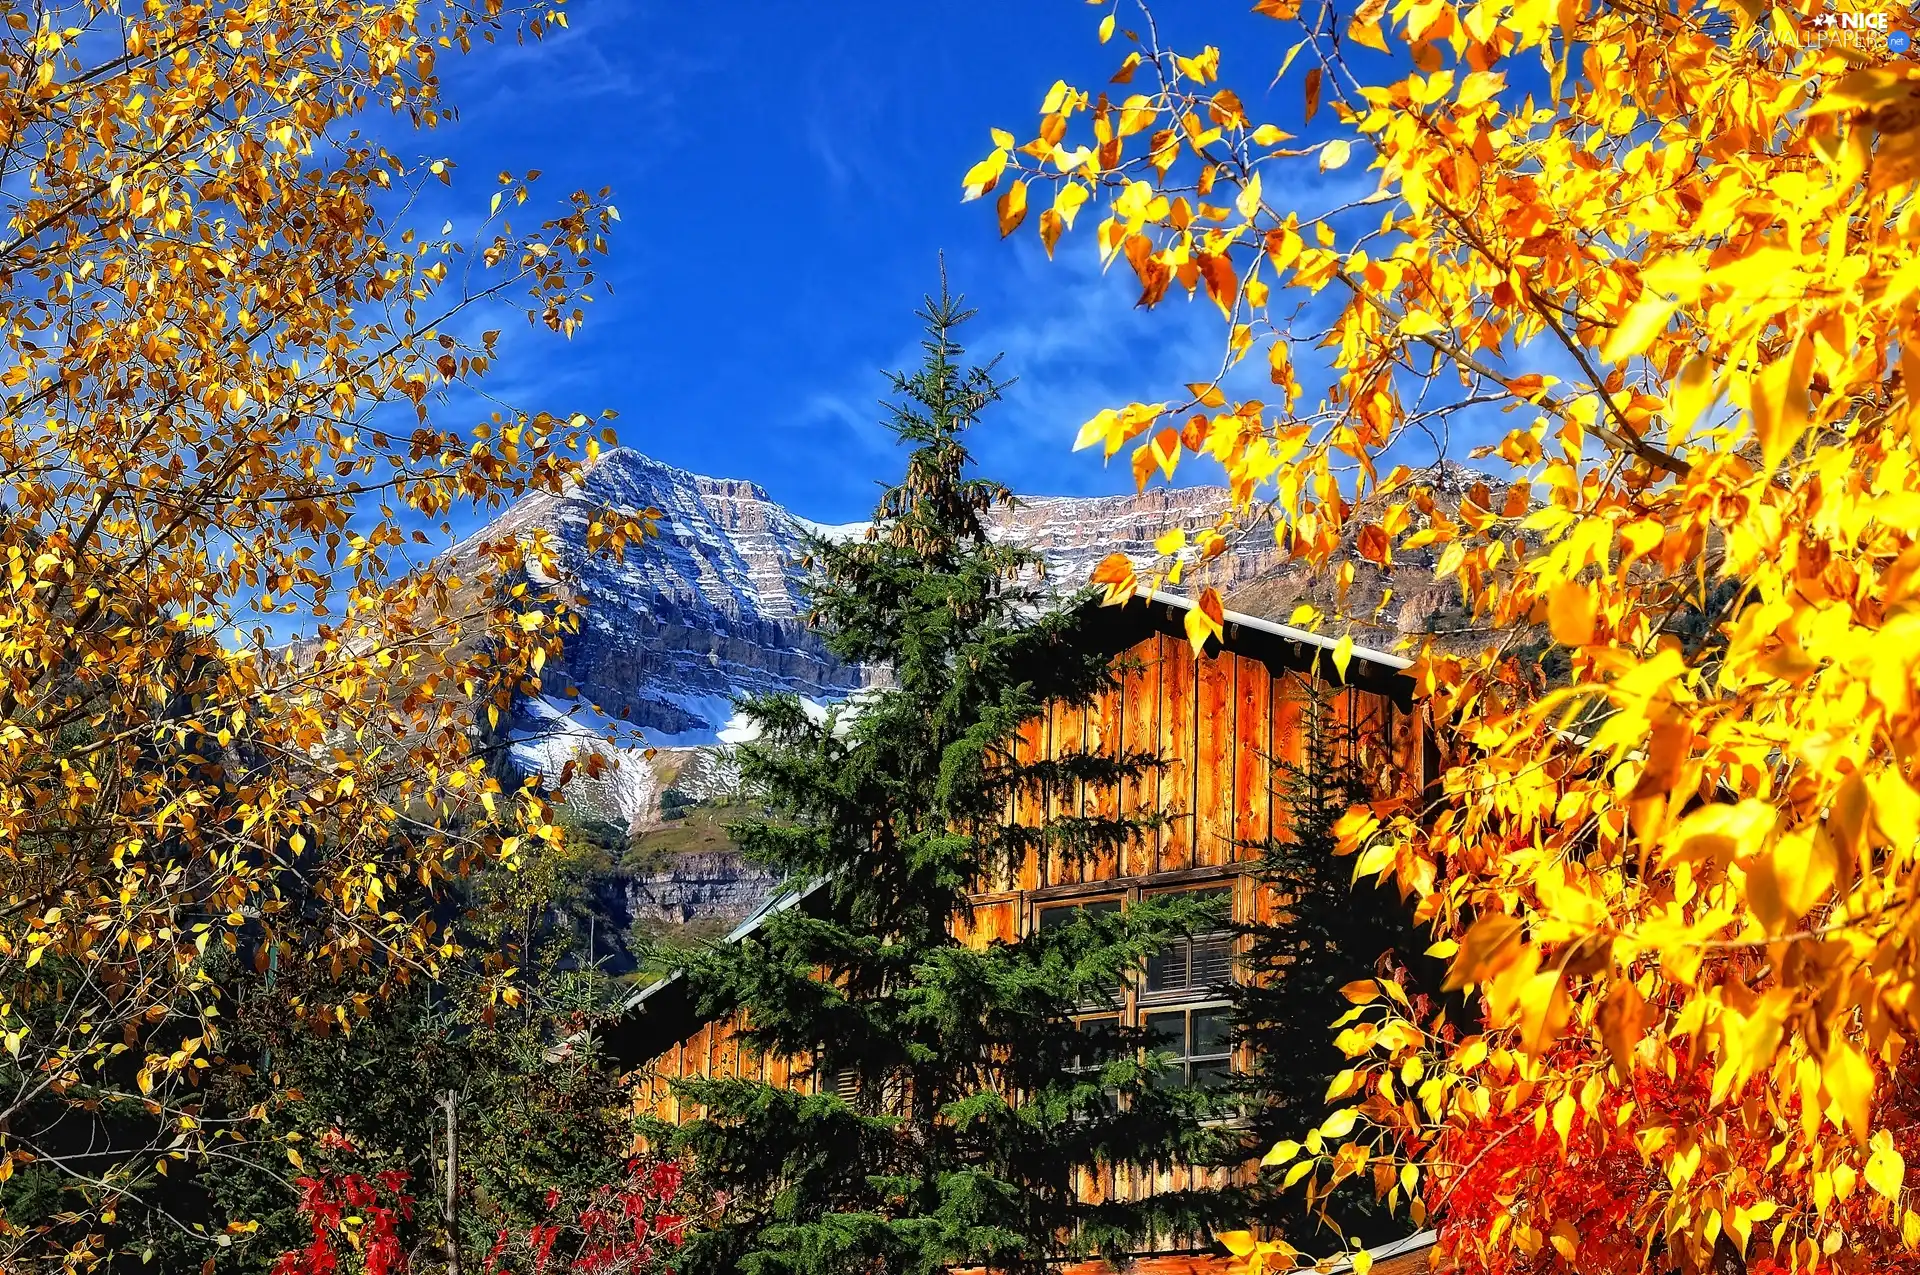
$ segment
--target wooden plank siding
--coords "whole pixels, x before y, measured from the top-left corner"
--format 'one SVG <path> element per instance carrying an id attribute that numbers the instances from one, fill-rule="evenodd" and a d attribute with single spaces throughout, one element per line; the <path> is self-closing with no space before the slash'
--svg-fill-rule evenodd
<path id="1" fill-rule="evenodd" d="M 1190 663 L 1195 670 L 1194 803 L 1194 838 L 1191 863 L 1196 867 L 1217 867 L 1232 863 L 1235 857 L 1232 844 L 1235 821 L 1235 766 L 1234 693 L 1236 666 L 1248 662 L 1236 656 L 1222 655 Z"/>
<path id="2" fill-rule="evenodd" d="M 1176 638 L 1162 634 L 1158 639 L 1156 656 L 1161 666 L 1161 695 L 1159 709 L 1159 752 L 1163 765 L 1159 789 L 1159 811 L 1167 821 L 1161 832 L 1156 872 L 1177 871 L 1192 867 L 1194 827 L 1193 821 L 1196 723 L 1195 702 L 1196 662 L 1180 649 Z"/>
<path id="3" fill-rule="evenodd" d="M 1285 804 L 1275 795 L 1281 768 L 1306 760 L 1309 701 L 1326 695 L 1336 716 L 1359 730 L 1361 753 L 1385 786 L 1416 794 L 1431 782 L 1430 749 L 1417 716 L 1405 711 L 1406 689 L 1389 671 L 1355 662 L 1353 685 L 1329 684 L 1332 672 L 1325 657 L 1270 637 L 1243 644 L 1232 635 L 1197 660 L 1178 631 L 1163 624 L 1131 639 L 1117 652 L 1114 685 L 1084 707 L 1055 706 L 1022 726 L 1012 746 L 1017 763 L 1034 764 L 1081 752 L 1109 756 L 1158 753 L 1162 765 L 1116 784 L 1058 784 L 1009 798 L 1006 814 L 1024 825 L 1078 816 L 1160 816 L 1164 821 L 1121 846 L 1082 856 L 1059 847 L 1043 848 L 988 880 L 968 916 L 955 922 L 957 937 L 971 945 L 1019 941 L 1037 925 L 1038 904 L 1089 898 L 1137 898 L 1141 890 L 1166 885 L 1231 885 L 1234 921 L 1272 921 L 1284 915 L 1285 901 L 1249 873 L 1266 838 L 1288 836 Z M 804 1059 L 754 1058 L 734 1040 L 736 1022 L 705 1024 L 656 1054 L 636 1076 L 635 1104 L 673 1122 L 693 1116 L 669 1091 L 669 1079 L 695 1075 L 746 1075 L 809 1091 L 831 1086 L 831 1078 L 813 1077 Z M 1079 1188 L 1090 1201 L 1225 1183 L 1226 1170 L 1196 1174 L 1180 1167 L 1146 1173 L 1107 1166 L 1082 1176 Z M 1188 1269 L 1175 1260 L 1164 1269 L 1218 1270 L 1204 1258 Z M 1127 1012 L 1135 1013 L 1139 994 L 1128 992 Z M 1169 1252 L 1184 1245 L 1169 1239 L 1158 1251 Z"/>
<path id="4" fill-rule="evenodd" d="M 1159 746 L 1162 699 L 1162 663 L 1159 642 L 1151 640 L 1136 645 L 1121 657 L 1122 715 L 1120 730 L 1122 746 L 1128 756 L 1153 755 Z M 1122 781 L 1120 799 L 1122 812 L 1133 816 L 1160 810 L 1161 769 L 1148 767 Z M 1151 826 L 1129 842 L 1119 857 L 1116 876 L 1142 876 L 1156 871 L 1162 830 Z"/>

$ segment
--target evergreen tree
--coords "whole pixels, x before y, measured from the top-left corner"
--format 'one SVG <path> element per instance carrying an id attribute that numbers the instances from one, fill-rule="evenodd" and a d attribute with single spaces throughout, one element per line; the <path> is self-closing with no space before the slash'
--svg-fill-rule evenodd
<path id="1" fill-rule="evenodd" d="M 690 1153 L 696 1180 L 727 1205 L 680 1259 L 680 1274 L 813 1275 L 846 1272 L 928 1275 L 958 1264 L 1031 1271 L 1060 1254 L 1124 1250 L 1152 1234 L 1200 1235 L 1216 1219 L 1243 1217 L 1245 1203 L 1229 1192 L 1190 1191 L 1138 1202 L 1082 1203 L 1078 1179 L 1099 1166 L 1214 1162 L 1230 1139 L 1205 1123 L 1220 1095 L 1169 1084 L 1141 1034 L 1081 1035 L 1072 1015 L 1108 1003 L 1150 952 L 1206 920 L 1196 905 L 1164 902 L 1076 920 L 1020 941 L 972 948 L 955 936 L 972 894 L 1033 851 L 1092 856 L 1144 831 L 1147 820 L 1074 817 L 1022 828 L 1005 817 L 1014 794 L 1081 782 L 1114 783 L 1155 764 L 1154 758 L 1076 755 L 1041 764 L 1015 764 L 1015 731 L 1051 700 L 1082 704 L 1113 683 L 1107 656 L 1076 638 L 1076 612 L 1048 606 L 1034 553 L 990 539 L 983 518 L 1012 495 L 974 472 L 963 436 L 1004 388 L 990 366 L 963 368 L 955 331 L 971 314 L 943 290 L 919 315 L 928 329 L 922 368 L 894 376 L 892 430 L 909 450 L 904 477 L 884 492 L 864 540 L 812 544 L 814 619 L 839 657 L 888 666 L 892 685 L 852 709 L 815 721 L 793 697 L 758 698 L 744 706 L 762 735 L 742 756 L 742 778 L 774 816 L 734 827 L 743 852 L 793 881 L 822 883 L 801 905 L 775 911 L 746 939 L 690 955 L 683 973 L 702 1012 L 717 1018 L 744 1009 L 750 1048 L 805 1060 L 827 1083 L 811 1095 L 740 1078 L 677 1081 L 683 1104 L 701 1104 L 705 1116 L 663 1136 Z"/>
<path id="2" fill-rule="evenodd" d="M 1259 877 L 1284 900 L 1278 920 L 1241 927 L 1250 940 L 1243 959 L 1244 979 L 1233 991 L 1237 1036 L 1251 1044 L 1256 1066 L 1241 1088 L 1249 1099 L 1245 1130 L 1249 1153 L 1257 1157 L 1282 1140 L 1301 1141 L 1332 1112 L 1328 1087 L 1349 1062 L 1335 1045 L 1333 1023 L 1352 1007 L 1340 990 L 1351 982 L 1383 975 L 1396 978 L 1410 994 L 1436 1004 L 1443 966 L 1422 954 L 1432 940 L 1393 887 L 1352 881 L 1353 858 L 1338 856 L 1334 824 L 1353 806 L 1373 798 L 1367 779 L 1366 741 L 1335 713 L 1331 696 L 1315 684 L 1302 715 L 1303 759 L 1296 763 L 1276 759 L 1276 798 L 1285 814 L 1285 833 L 1264 844 Z M 1320 1181 L 1279 1190 L 1285 1167 L 1271 1174 L 1257 1216 L 1304 1250 L 1315 1243 L 1325 1222 L 1370 1245 L 1400 1238 L 1411 1229 L 1404 1210 L 1395 1218 L 1377 1198 L 1370 1174 L 1350 1178 L 1327 1193 Z"/>

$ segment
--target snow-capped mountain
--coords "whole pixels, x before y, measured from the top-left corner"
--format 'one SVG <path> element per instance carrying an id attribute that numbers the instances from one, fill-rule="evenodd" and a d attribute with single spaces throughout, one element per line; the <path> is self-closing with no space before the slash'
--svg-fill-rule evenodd
<path id="1" fill-rule="evenodd" d="M 606 452 L 567 496 L 537 494 L 519 501 L 467 543 L 548 530 L 566 583 L 584 600 L 582 631 L 568 640 L 564 662 L 544 678 L 550 692 L 569 684 L 604 714 L 638 727 L 655 747 L 694 746 L 728 740 L 735 696 L 787 691 L 817 703 L 834 702 L 877 681 L 877 671 L 842 664 L 806 625 L 800 560 L 808 533 L 844 538 L 864 533 L 865 523 L 831 527 L 797 516 L 750 482 L 696 475 L 625 448 Z M 999 515 L 996 533 L 1031 545 L 1046 555 L 1050 577 L 1069 589 L 1084 584 L 1097 561 L 1113 551 L 1150 555 L 1153 538 L 1170 526 L 1211 527 L 1228 503 L 1224 488 L 1195 488 L 1118 497 L 1033 499 Z M 659 509 L 659 536 L 630 547 L 623 562 L 585 550 L 589 518 L 606 507 L 629 512 Z M 1226 587 L 1261 574 L 1279 558 L 1268 537 L 1264 548 L 1225 559 L 1209 579 Z M 552 694 L 528 714 L 550 723 L 570 707 Z M 602 725 L 575 715 L 584 730 Z"/>

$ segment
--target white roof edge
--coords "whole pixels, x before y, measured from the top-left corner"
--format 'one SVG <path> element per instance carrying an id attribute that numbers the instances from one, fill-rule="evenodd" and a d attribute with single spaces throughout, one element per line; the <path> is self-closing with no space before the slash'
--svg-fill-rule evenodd
<path id="1" fill-rule="evenodd" d="M 1338 643 L 1336 639 L 1234 611 L 1229 610 L 1222 612 L 1225 624 L 1241 626 L 1328 650 L 1334 649 Z M 1397 670 L 1408 669 L 1414 662 L 1403 657 L 1356 644 L 1351 649 L 1352 655 L 1370 663 Z M 1156 590 L 1142 595 L 1151 602 L 1167 604 L 1182 610 L 1193 610 L 1194 600 Z"/>
<path id="2" fill-rule="evenodd" d="M 1432 1247 L 1437 1241 L 1437 1231 L 1426 1229 L 1389 1243 L 1366 1250 L 1372 1260 L 1377 1262 Z M 1326 1269 L 1329 1275 L 1341 1275 L 1352 1270 L 1352 1259 L 1350 1255 Z"/>
<path id="3" fill-rule="evenodd" d="M 819 877 L 796 889 L 780 889 L 763 905 L 741 922 L 722 939 L 722 943 L 734 943 L 756 931 L 770 917 L 791 908 L 822 886 L 828 878 Z M 652 995 L 680 979 L 685 971 L 676 968 L 628 997 L 622 1005 L 622 1012 L 630 1012 L 644 1004 Z"/>

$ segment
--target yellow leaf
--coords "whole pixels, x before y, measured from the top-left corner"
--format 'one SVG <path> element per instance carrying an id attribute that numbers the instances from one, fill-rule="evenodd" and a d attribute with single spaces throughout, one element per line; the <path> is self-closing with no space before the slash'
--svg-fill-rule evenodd
<path id="1" fill-rule="evenodd" d="M 1244 1258 L 1257 1251 L 1258 1243 L 1250 1232 L 1242 1231 L 1218 1232 L 1216 1238 L 1237 1258 Z"/>
<path id="2" fill-rule="evenodd" d="M 1446 325 L 1432 315 L 1422 310 L 1415 309 L 1410 311 L 1399 321 L 1399 330 L 1404 336 L 1417 337 L 1444 330 Z"/>
<path id="3" fill-rule="evenodd" d="M 1840 1111 L 1843 1123 L 1859 1141 L 1865 1141 L 1869 1131 L 1869 1116 L 1874 1083 L 1873 1071 L 1865 1058 L 1852 1042 L 1836 1033 L 1820 1066 L 1820 1077 L 1826 1093 Z"/>
<path id="4" fill-rule="evenodd" d="M 1079 451 L 1106 440 L 1113 431 L 1118 421 L 1119 414 L 1112 409 L 1103 409 L 1082 426 L 1075 439 L 1073 450 Z M 1109 455 L 1113 449 L 1109 447 Z"/>
<path id="5" fill-rule="evenodd" d="M 1555 587 L 1548 596 L 1547 603 L 1549 628 L 1556 641 L 1565 646 L 1574 647 L 1589 645 L 1594 641 L 1596 616 L 1593 598 L 1588 586 L 1571 581 Z"/>
<path id="6" fill-rule="evenodd" d="M 1890 1132 L 1883 1129 L 1874 1134 L 1872 1141 L 1872 1152 L 1865 1170 L 1865 1180 L 1871 1188 L 1889 1200 L 1896 1200 L 1904 1185 L 1906 1167 L 1901 1153 L 1895 1148 Z"/>
<path id="7" fill-rule="evenodd" d="M 1758 852 L 1771 836 L 1779 816 L 1772 806 L 1762 801 L 1748 799 L 1737 803 L 1713 802 L 1691 811 L 1667 834 L 1664 861 L 1668 864 L 1706 860 L 1727 861 L 1739 856 Z"/>
<path id="8" fill-rule="evenodd" d="M 1301 1148 L 1298 1142 L 1291 1140 L 1285 1140 L 1275 1144 L 1262 1159 L 1262 1166 L 1275 1167 L 1290 1162 L 1297 1156 Z"/>
<path id="9" fill-rule="evenodd" d="M 1609 336 L 1601 352 L 1602 359 L 1609 362 L 1620 362 L 1644 351 L 1656 334 L 1663 329 L 1677 308 L 1677 302 L 1666 296 L 1650 290 L 1635 302 Z"/>
<path id="10" fill-rule="evenodd" d="M 963 202 L 976 199 L 993 190 L 1008 161 L 1008 149 L 996 148 L 987 158 L 975 164 L 963 178 Z"/>
<path id="11" fill-rule="evenodd" d="M 1351 149 L 1350 144 L 1345 140 L 1336 138 L 1328 141 L 1321 148 L 1319 164 L 1320 170 L 1324 172 L 1340 168 L 1349 160 Z"/>
<path id="12" fill-rule="evenodd" d="M 1351 634 L 1343 634 L 1336 643 L 1331 653 L 1331 660 L 1340 678 L 1344 682 L 1354 646 Z"/>
<path id="13" fill-rule="evenodd" d="M 1351 1264 L 1353 1275 L 1368 1275 L 1374 1260 L 1373 1255 L 1368 1250 L 1357 1250 L 1351 1258 Z"/>
<path id="14" fill-rule="evenodd" d="M 1716 395 L 1711 361 L 1704 357 L 1694 357 L 1683 365 L 1669 397 L 1668 424 L 1670 445 L 1686 436 L 1710 407 Z"/>
<path id="15" fill-rule="evenodd" d="M 1777 467 L 1803 435 L 1810 421 L 1811 404 L 1808 389 L 1813 353 L 1812 341 L 1802 338 L 1796 342 L 1789 357 L 1773 359 L 1762 368 L 1753 386 L 1750 407 L 1755 437 L 1762 447 L 1764 465 L 1769 471 Z"/>
<path id="16" fill-rule="evenodd" d="M 1177 553 L 1186 546 L 1187 536 L 1185 530 L 1175 527 L 1161 534 L 1155 541 L 1155 552 L 1163 556 L 1169 556 Z"/>
<path id="17" fill-rule="evenodd" d="M 1347 37 L 1355 43 L 1384 53 L 1389 51 L 1380 20 L 1377 16 L 1369 17 L 1366 12 L 1371 9 L 1377 14 L 1386 7 L 1382 4 L 1362 4 L 1360 12 L 1348 26 Z"/>
<path id="18" fill-rule="evenodd" d="M 1099 42 L 1103 44 L 1109 41 L 1114 31 L 1115 25 L 1115 14 L 1109 13 L 1102 20 L 1099 26 L 1098 34 Z"/>
<path id="19" fill-rule="evenodd" d="M 1538 1058 L 1559 1039 L 1570 1016 L 1572 1006 L 1563 970 L 1545 969 L 1531 976 L 1521 988 L 1517 1006 L 1519 1013 L 1523 1047 L 1529 1055 Z"/>
<path id="20" fill-rule="evenodd" d="M 1256 171 L 1235 198 L 1235 208 L 1243 219 L 1252 220 L 1261 208 L 1261 176 Z"/>
<path id="21" fill-rule="evenodd" d="M 1830 838 L 1820 831 L 1796 829 L 1780 837 L 1770 850 L 1764 850 L 1746 865 L 1749 898 L 1761 919 L 1773 932 L 1781 932 L 1808 913 L 1834 883 L 1839 860 Z"/>
<path id="22" fill-rule="evenodd" d="M 1071 228 L 1078 210 L 1089 198 L 1089 190 L 1076 181 L 1069 180 L 1063 183 L 1056 193 L 1053 210 L 1067 228 Z"/>

